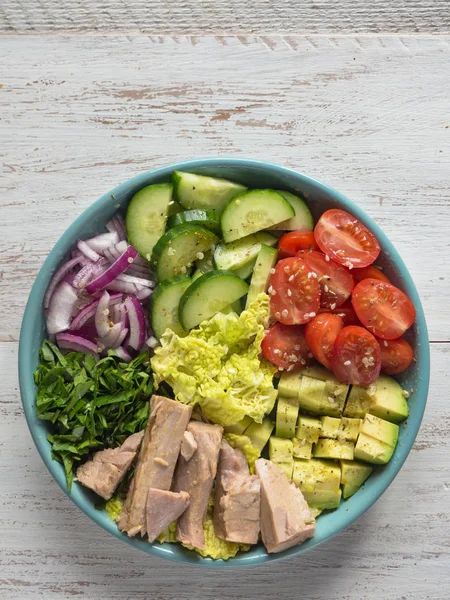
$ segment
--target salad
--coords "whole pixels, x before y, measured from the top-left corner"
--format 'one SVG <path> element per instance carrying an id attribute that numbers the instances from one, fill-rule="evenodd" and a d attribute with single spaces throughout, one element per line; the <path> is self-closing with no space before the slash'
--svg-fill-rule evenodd
<path id="1" fill-rule="evenodd" d="M 403 292 L 392 284 L 376 263 L 381 248 L 371 231 L 355 217 L 339 208 L 325 211 L 315 223 L 305 199 L 285 190 L 251 189 L 233 181 L 174 171 L 171 182 L 144 187 L 131 200 L 124 214 L 118 212 L 106 225 L 107 231 L 78 242 L 49 284 L 44 301 L 47 330 L 35 376 L 37 415 L 49 423 L 52 457 L 64 465 L 69 489 L 75 481 L 93 492 L 93 501 L 107 512 L 125 536 L 143 536 L 150 542 L 179 543 L 207 557 L 228 559 L 262 540 L 268 552 L 280 552 L 312 537 L 321 511 L 334 509 L 357 492 L 378 465 L 386 465 L 395 451 L 400 423 L 408 417 L 408 394 L 392 376 L 405 371 L 414 359 L 412 346 L 402 337 L 415 321 L 415 307 Z"/>

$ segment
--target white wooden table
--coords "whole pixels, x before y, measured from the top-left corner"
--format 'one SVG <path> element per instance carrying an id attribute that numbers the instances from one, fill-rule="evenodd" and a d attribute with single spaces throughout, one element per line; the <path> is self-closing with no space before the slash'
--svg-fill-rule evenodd
<path id="1" fill-rule="evenodd" d="M 449 399 L 450 319 L 450 41 L 450 14 L 447 1 L 401 2 L 395 11 L 386 3 L 343 2 L 329 8 L 332 29 L 324 1 L 295 12 L 292 2 L 268 3 L 249 2 L 255 22 L 237 1 L 210 3 L 156 3 L 149 12 L 142 3 L 60 3 L 4 0 L 0 14 L 0 152 L 2 167 L 0 182 L 0 518 L 0 597 L 11 600 L 80 598 L 118 600 L 130 598 L 217 600 L 290 599 L 321 600 L 449 600 L 450 594 L 450 403 Z M 135 551 L 95 527 L 63 494 L 47 472 L 32 443 L 21 408 L 16 370 L 19 327 L 30 286 L 48 251 L 73 218 L 104 192 L 140 171 L 183 158 L 234 155 L 267 159 L 297 168 L 330 184 L 360 203 L 397 245 L 419 288 L 428 319 L 432 360 L 431 388 L 424 423 L 410 456 L 395 482 L 373 508 L 345 532 L 301 558 L 238 572 L 181 568 Z M 157 35 L 158 31 L 175 31 L 175 35 Z M 304 30 L 326 33 L 295 35 Z"/>

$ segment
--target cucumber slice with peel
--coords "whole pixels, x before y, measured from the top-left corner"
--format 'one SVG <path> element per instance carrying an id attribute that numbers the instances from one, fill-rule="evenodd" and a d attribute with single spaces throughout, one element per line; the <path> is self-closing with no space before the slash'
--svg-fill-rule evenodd
<path id="1" fill-rule="evenodd" d="M 233 272 L 244 280 L 247 280 L 252 274 L 256 263 L 256 259 L 253 259 L 252 261 L 241 267 L 237 269 L 234 269 Z"/>
<path id="2" fill-rule="evenodd" d="M 270 234 L 265 232 L 260 232 L 227 244 L 221 243 L 216 246 L 214 253 L 214 259 L 218 269 L 227 270 L 236 270 L 246 265 L 257 257 L 263 243 L 268 246 L 275 246 L 278 240 Z"/>
<path id="3" fill-rule="evenodd" d="M 292 218 L 271 227 L 270 230 L 285 231 L 312 231 L 314 227 L 314 221 L 311 213 L 305 201 L 292 193 L 280 190 L 275 190 L 287 200 L 294 210 L 295 214 Z"/>
<path id="4" fill-rule="evenodd" d="M 174 187 L 174 192 L 176 199 L 185 209 L 200 209 L 213 210 L 220 214 L 231 199 L 247 190 L 246 186 L 223 179 L 176 171 L 172 175 L 172 179 Z"/>
<path id="5" fill-rule="evenodd" d="M 277 260 L 277 250 L 262 243 L 261 249 L 257 257 L 246 301 L 246 309 L 250 306 L 253 301 L 255 301 L 258 295 L 267 291 L 268 283 L 271 276 L 271 271 Z"/>
<path id="6" fill-rule="evenodd" d="M 226 271 L 214 270 L 205 274 L 192 283 L 182 296 L 179 307 L 179 317 L 181 325 L 185 330 L 189 330 L 197 326 L 205 320 L 209 319 L 246 294 L 248 290 L 248 285 L 240 278 L 234 274 Z"/>
<path id="7" fill-rule="evenodd" d="M 227 243 L 237 240 L 287 220 L 295 215 L 295 211 L 286 199 L 274 190 L 267 189 L 265 190 L 252 190 L 244 193 L 231 200 L 222 212 L 221 223 L 223 239 Z"/>
<path id="8" fill-rule="evenodd" d="M 188 333 L 181 326 L 178 316 L 178 310 L 181 297 L 191 284 L 191 279 L 187 276 L 178 276 L 160 283 L 155 289 L 151 298 L 151 322 L 152 328 L 157 338 L 160 339 L 164 332 L 169 329 L 180 336 L 184 336 Z"/>
<path id="9" fill-rule="evenodd" d="M 170 228 L 183 223 L 190 223 L 196 225 L 200 225 L 216 233 L 220 233 L 220 221 L 215 212 L 197 209 L 193 210 L 183 211 L 172 216 L 168 219 L 167 226 Z"/>
<path id="10" fill-rule="evenodd" d="M 145 187 L 135 194 L 129 204 L 126 215 L 126 230 L 128 239 L 131 245 L 146 259 L 150 260 L 154 247 L 159 239 L 164 233 L 166 226 L 170 203 L 172 200 L 172 185 L 168 184 L 157 184 Z"/>
<path id="11" fill-rule="evenodd" d="M 217 236 L 206 228 L 188 223 L 184 223 L 176 226 L 168 230 L 158 241 L 153 250 L 152 261 L 156 267 L 157 276 L 159 282 L 177 275 L 185 274 L 195 261 L 211 248 L 218 240 Z"/>

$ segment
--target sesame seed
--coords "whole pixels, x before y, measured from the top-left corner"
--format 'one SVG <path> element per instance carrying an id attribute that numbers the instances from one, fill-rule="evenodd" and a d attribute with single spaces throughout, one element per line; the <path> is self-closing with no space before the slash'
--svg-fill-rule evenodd
<path id="1" fill-rule="evenodd" d="M 169 202 L 169 205 L 173 205 L 174 203 L 173 199 L 172 201 Z"/>
<path id="2" fill-rule="evenodd" d="M 329 290 L 328 286 L 326 285 L 324 285 L 323 288 L 325 292 L 328 292 Z"/>
<path id="3" fill-rule="evenodd" d="M 293 296 L 292 295 L 292 292 L 289 288 L 287 291 L 288 298 L 289 297 Z"/>
<path id="4" fill-rule="evenodd" d="M 204 258 L 204 253 L 202 252 L 198 252 L 197 255 L 196 255 L 199 260 L 205 259 Z"/>
<path id="5" fill-rule="evenodd" d="M 345 366 L 349 366 L 351 365 L 351 361 L 349 360 L 345 361 L 344 364 Z"/>
<path id="6" fill-rule="evenodd" d="M 284 267 L 284 270 L 286 273 L 290 273 L 291 272 L 290 265 L 289 267 L 288 265 Z"/>
<path id="7" fill-rule="evenodd" d="M 317 315 L 316 314 L 315 312 L 311 312 L 310 314 L 309 312 L 309 316 L 312 318 L 313 318 Z"/>
<path id="8" fill-rule="evenodd" d="M 173 256 L 176 252 L 174 248 L 170 247 L 169 247 L 167 251 L 167 253 L 169 256 Z"/>
<path id="9" fill-rule="evenodd" d="M 276 272 L 275 268 L 271 268 L 270 270 L 270 274 L 274 274 Z"/>
<path id="10" fill-rule="evenodd" d="M 330 260 L 330 259 L 328 255 L 325 255 L 325 259 L 328 263 Z"/>
<path id="11" fill-rule="evenodd" d="M 240 205 L 241 202 L 238 198 L 235 202 L 236 205 Z"/>
<path id="12" fill-rule="evenodd" d="M 109 309 L 107 307 L 106 309 L 102 311 L 102 313 L 104 316 L 108 316 L 110 313 Z"/>
<path id="13" fill-rule="evenodd" d="M 281 314 L 282 314 L 283 317 L 287 317 L 289 314 L 288 310 L 286 309 L 284 309 Z"/>
<path id="14" fill-rule="evenodd" d="M 330 309 L 333 310 L 336 308 L 336 303 L 334 303 L 330 305 Z"/>
<path id="15" fill-rule="evenodd" d="M 186 266 L 182 266 L 180 270 L 181 273 L 184 274 L 185 274 L 187 269 L 186 270 Z"/>
<path id="16" fill-rule="evenodd" d="M 278 319 L 279 319 L 281 315 L 280 312 L 275 312 L 275 318 Z"/>
<path id="17" fill-rule="evenodd" d="M 405 398 L 409 398 L 410 394 L 407 390 L 403 390 L 403 394 Z"/>
<path id="18" fill-rule="evenodd" d="M 388 343 L 389 342 L 385 341 L 383 343 L 385 347 L 388 347 Z"/>
<path id="19" fill-rule="evenodd" d="M 291 275 L 289 278 L 289 282 L 292 282 L 294 279 L 294 275 Z"/>
<path id="20" fill-rule="evenodd" d="M 295 351 L 299 351 L 300 349 L 300 345 L 294 345 L 294 349 Z"/>
<path id="21" fill-rule="evenodd" d="M 278 355 L 280 352 L 280 350 L 279 349 L 275 349 L 274 352 L 274 354 Z"/>
<path id="22" fill-rule="evenodd" d="M 132 257 L 128 257 L 128 263 L 131 263 L 129 264 L 133 263 L 134 259 Z"/>
<path id="23" fill-rule="evenodd" d="M 147 261 L 150 261 L 150 257 L 151 258 L 150 254 L 146 254 L 146 257 Z"/>

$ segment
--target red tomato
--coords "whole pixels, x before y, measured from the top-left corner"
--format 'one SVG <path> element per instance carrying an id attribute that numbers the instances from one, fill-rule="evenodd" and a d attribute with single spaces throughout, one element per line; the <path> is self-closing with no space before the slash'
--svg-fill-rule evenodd
<path id="1" fill-rule="evenodd" d="M 359 320 L 350 301 L 346 301 L 344 304 L 339 307 L 332 310 L 324 308 L 325 309 L 320 309 L 319 314 L 324 313 L 330 313 L 335 314 L 343 319 L 344 326 L 357 325 L 361 325 Z"/>
<path id="2" fill-rule="evenodd" d="M 380 248 L 376 239 L 366 226 L 350 214 L 340 209 L 331 209 L 322 214 L 314 230 L 315 240 L 321 250 L 339 263 L 350 268 L 355 267 L 365 267 L 373 263 L 379 255 Z"/>
<path id="3" fill-rule="evenodd" d="M 379 375 L 381 366 L 380 347 L 377 340 L 371 333 L 362 327 L 356 326 L 350 326 L 342 329 L 337 336 L 334 347 L 333 362 L 333 372 L 338 379 L 345 383 L 367 386 L 374 382 Z"/>
<path id="4" fill-rule="evenodd" d="M 293 231 L 283 235 L 278 242 L 279 257 L 284 258 L 296 255 L 298 251 L 312 249 L 314 250 L 318 248 L 314 237 L 314 233 L 309 231 Z"/>
<path id="5" fill-rule="evenodd" d="M 362 324 L 379 338 L 390 340 L 398 338 L 414 323 L 416 312 L 413 304 L 403 292 L 391 284 L 374 279 L 366 279 L 357 284 L 352 293 L 352 303 L 356 313 Z"/>
<path id="6" fill-rule="evenodd" d="M 292 371 L 300 369 L 305 367 L 307 363 L 311 362 L 308 357 L 309 351 L 305 340 L 304 327 L 299 325 L 285 325 L 281 323 L 277 323 L 268 330 L 261 344 L 261 349 L 264 357 L 282 370 Z"/>
<path id="7" fill-rule="evenodd" d="M 318 312 L 320 305 L 320 288 L 316 279 L 308 276 L 310 270 L 306 262 L 299 258 L 287 258 L 278 262 L 275 268 L 275 272 L 271 277 L 269 287 L 271 314 L 278 321 L 287 325 L 304 324 L 313 318 Z"/>
<path id="8" fill-rule="evenodd" d="M 315 359 L 328 369 L 332 370 L 333 360 L 334 344 L 338 334 L 344 326 L 342 318 L 333 313 L 322 313 L 313 318 L 305 327 L 305 336 L 308 347 Z"/>
<path id="9" fill-rule="evenodd" d="M 304 259 L 310 268 L 317 276 L 321 291 L 320 303 L 321 307 L 333 309 L 343 304 L 350 296 L 355 283 L 351 274 L 346 268 L 330 259 L 320 252 L 303 250 L 296 255 Z"/>
<path id="10" fill-rule="evenodd" d="M 398 374 L 406 370 L 410 365 L 413 359 L 413 350 L 409 343 L 405 340 L 401 338 L 391 340 L 379 340 L 379 342 L 381 353 L 381 368 L 382 372 L 388 375 Z"/>
<path id="11" fill-rule="evenodd" d="M 371 278 L 390 283 L 390 282 L 386 275 L 379 269 L 372 265 L 367 267 L 359 269 L 353 269 L 352 274 L 355 280 L 359 282 L 365 279 Z"/>

